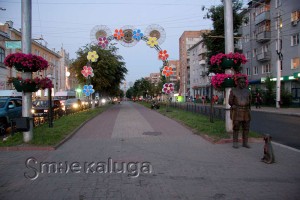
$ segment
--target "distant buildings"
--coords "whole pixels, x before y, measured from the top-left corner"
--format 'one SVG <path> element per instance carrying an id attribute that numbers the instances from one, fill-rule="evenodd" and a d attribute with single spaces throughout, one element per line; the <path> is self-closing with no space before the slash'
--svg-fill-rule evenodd
<path id="1" fill-rule="evenodd" d="M 54 86 L 53 90 L 53 94 L 58 91 L 69 89 L 74 89 L 71 88 L 69 83 L 66 83 L 67 74 L 66 74 L 68 67 L 70 63 L 69 59 L 69 55 L 62 47 L 60 51 L 51 50 L 44 45 L 40 42 L 33 40 L 32 43 L 32 54 L 34 54 L 42 57 L 48 61 L 49 65 L 48 69 L 40 72 L 33 73 L 33 77 L 37 76 L 50 77 L 52 80 Z M 0 90 L 13 89 L 13 85 L 7 86 L 7 78 L 10 77 L 21 76 L 21 73 L 17 71 L 13 68 L 9 68 L 4 65 L 4 60 L 6 56 L 12 53 L 21 52 L 21 49 L 14 49 L 6 48 L 6 42 L 13 41 L 21 41 L 22 33 L 14 28 L 13 27 L 13 22 L 9 21 L 4 24 L 0 26 Z M 38 96 L 43 97 L 46 93 L 40 90 L 33 94 L 33 96 Z"/>

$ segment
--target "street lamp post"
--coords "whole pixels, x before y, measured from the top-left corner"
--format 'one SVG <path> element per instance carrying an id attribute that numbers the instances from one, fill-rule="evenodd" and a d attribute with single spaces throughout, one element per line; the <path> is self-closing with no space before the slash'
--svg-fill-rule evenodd
<path id="1" fill-rule="evenodd" d="M 212 77 L 215 76 L 215 73 L 209 73 L 208 76 L 210 84 L 210 121 L 211 123 L 215 122 L 213 120 L 213 88 L 212 81 Z"/>

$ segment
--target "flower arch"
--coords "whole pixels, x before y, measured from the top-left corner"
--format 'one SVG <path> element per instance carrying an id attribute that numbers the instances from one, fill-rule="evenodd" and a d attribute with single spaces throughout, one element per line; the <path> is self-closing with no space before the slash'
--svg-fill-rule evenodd
<path id="1" fill-rule="evenodd" d="M 172 69 L 169 65 L 168 59 L 169 55 L 167 50 L 163 49 L 159 46 L 165 41 L 166 35 L 164 30 L 161 26 L 154 24 L 147 26 L 144 32 L 140 29 L 132 26 L 127 25 L 120 28 L 116 28 L 113 32 L 105 25 L 95 26 L 92 30 L 90 34 L 91 40 L 95 45 L 97 45 L 103 49 L 106 49 L 111 41 L 115 40 L 125 47 L 130 47 L 135 46 L 138 42 L 143 41 L 151 48 L 155 49 L 157 52 L 157 58 L 162 61 L 163 65 L 162 75 L 166 77 L 168 82 L 169 81 L 168 77 L 173 74 Z M 174 89 L 170 92 L 166 93 L 163 87 L 162 92 L 169 95 L 171 93 L 173 93 Z M 173 83 L 165 83 L 169 85 Z"/>

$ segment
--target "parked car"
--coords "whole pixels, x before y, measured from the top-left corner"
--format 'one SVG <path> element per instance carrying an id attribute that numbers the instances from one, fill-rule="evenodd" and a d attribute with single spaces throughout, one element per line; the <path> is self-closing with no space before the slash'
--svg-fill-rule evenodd
<path id="1" fill-rule="evenodd" d="M 66 114 L 68 114 L 80 111 L 84 109 L 83 105 L 81 100 L 76 98 L 71 98 L 73 99 L 67 99 L 65 102 L 65 110 Z"/>
<path id="2" fill-rule="evenodd" d="M 39 123 L 43 123 L 47 118 L 48 120 L 49 110 L 49 100 L 37 100 L 33 102 L 33 106 L 31 110 L 32 114 L 34 118 L 34 125 L 38 125 Z M 59 100 L 53 100 L 52 103 L 52 115 L 53 119 L 58 118 L 64 115 L 64 112 L 63 107 Z"/>
<path id="3" fill-rule="evenodd" d="M 11 120 L 22 116 L 22 99 L 20 98 L 13 98 L 7 97 L 5 98 L 0 98 L 0 129 L 1 135 L 3 135 L 7 133 L 7 130 L 10 126 Z"/>

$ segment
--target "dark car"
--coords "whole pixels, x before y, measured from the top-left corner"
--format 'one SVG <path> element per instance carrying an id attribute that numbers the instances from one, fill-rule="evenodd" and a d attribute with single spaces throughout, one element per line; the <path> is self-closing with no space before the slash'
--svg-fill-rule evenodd
<path id="1" fill-rule="evenodd" d="M 65 110 L 66 114 L 68 114 L 80 111 L 84 109 L 83 105 L 81 100 L 76 98 L 71 98 L 73 99 L 67 99 L 65 102 Z"/>
<path id="2" fill-rule="evenodd" d="M 32 103 L 33 106 L 31 111 L 34 118 L 34 125 L 38 125 L 39 123 L 43 123 L 49 116 L 49 101 L 47 100 L 37 100 Z M 52 115 L 53 119 L 58 118 L 64 115 L 64 112 L 63 107 L 60 102 L 59 100 L 53 100 L 52 103 Z"/>
<path id="3" fill-rule="evenodd" d="M 13 98 L 8 97 L 4 98 L 0 98 L 0 128 L 1 134 L 5 134 L 7 132 L 7 128 L 9 128 L 12 119 L 17 118 L 22 116 L 22 99 L 20 98 Z"/>

